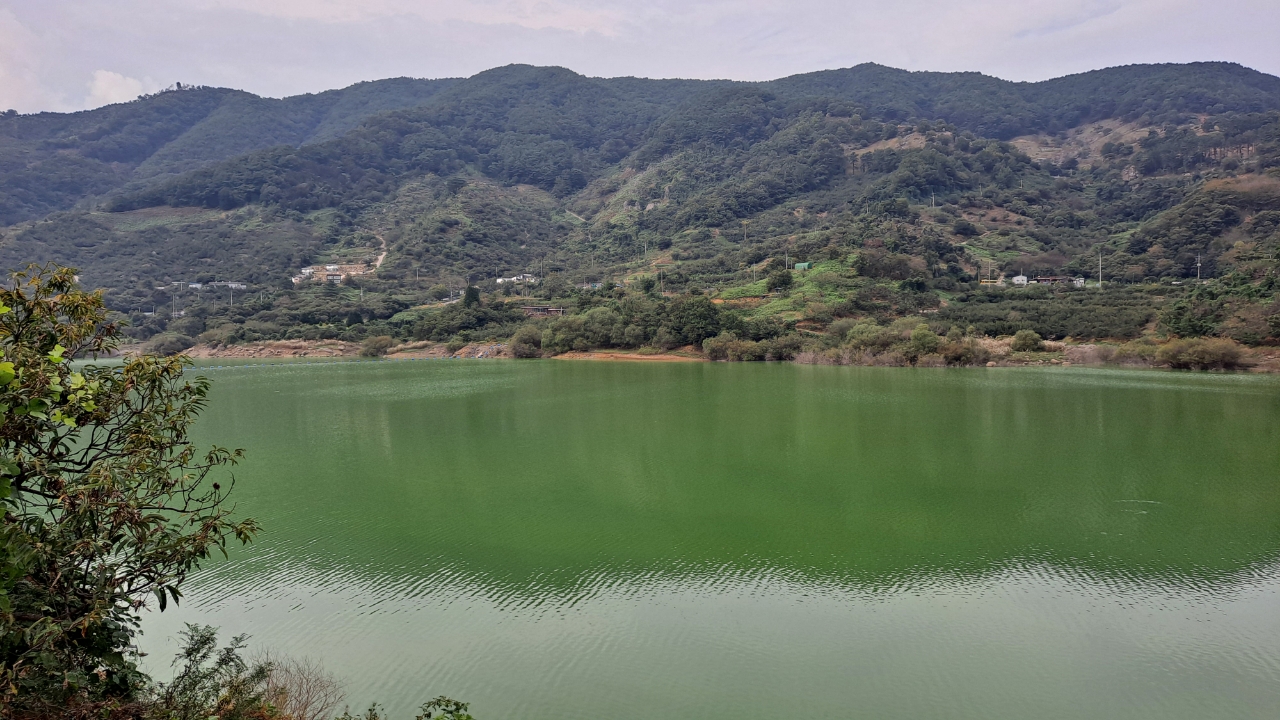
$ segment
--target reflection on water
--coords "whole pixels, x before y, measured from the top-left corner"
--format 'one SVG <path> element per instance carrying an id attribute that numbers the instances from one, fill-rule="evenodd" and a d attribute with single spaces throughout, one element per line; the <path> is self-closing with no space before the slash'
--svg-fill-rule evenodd
<path id="1" fill-rule="evenodd" d="M 286 652 L 315 657 L 347 679 L 353 705 L 379 698 L 403 717 L 419 701 L 443 693 L 470 700 L 482 718 L 749 718 L 796 717 L 1129 718 L 1273 717 L 1280 704 L 1280 385 L 1274 378 L 1073 370 L 952 371 L 755 365 L 659 365 L 484 361 L 346 364 L 209 369 L 216 392 L 201 426 L 204 441 L 248 448 L 249 460 L 237 470 L 240 505 L 267 528 L 258 543 L 194 577 L 182 609 L 148 617 L 145 647 L 161 668 L 181 621 L 209 622 Z"/>

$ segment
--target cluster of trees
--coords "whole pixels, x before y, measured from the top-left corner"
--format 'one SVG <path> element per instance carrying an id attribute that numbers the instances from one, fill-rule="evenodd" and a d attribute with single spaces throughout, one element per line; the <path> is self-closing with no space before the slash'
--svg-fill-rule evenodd
<path id="1" fill-rule="evenodd" d="M 962 327 L 972 327 L 981 334 L 991 336 L 1013 335 L 1020 330 L 1029 329 L 1048 339 L 1079 338 L 1093 339 L 1108 338 L 1126 339 L 1137 337 L 1158 312 L 1158 303 L 1146 289 L 1118 286 L 1096 289 L 1052 289 L 1046 286 L 1010 289 L 985 288 L 978 291 L 959 294 L 937 314 L 938 320 L 953 323 Z"/>
<path id="2" fill-rule="evenodd" d="M 323 224 L 252 208 L 230 215 L 182 212 L 143 218 L 72 213 L 57 214 L 45 220 L 12 229 L 0 246 L 0 268 L 20 268 L 31 262 L 75 262 L 87 286 L 105 289 L 110 306 L 121 311 L 149 311 L 171 305 L 170 291 L 181 293 L 184 303 L 198 294 L 187 286 L 192 282 L 206 283 L 217 280 L 243 282 L 257 290 L 290 286 L 290 279 L 339 233 Z"/>
<path id="3" fill-rule="evenodd" d="M 260 149 L 280 145 L 297 145 L 331 139 L 347 132 L 372 115 L 425 104 L 432 96 L 456 83 L 452 80 L 412 80 L 404 78 L 359 84 L 340 90 L 276 100 L 227 89 L 180 86 L 133 101 L 75 114 L 43 113 L 28 115 L 4 113 L 0 119 L 0 210 L 0 225 L 42 217 L 131 184 L 168 174 L 180 173 Z"/>

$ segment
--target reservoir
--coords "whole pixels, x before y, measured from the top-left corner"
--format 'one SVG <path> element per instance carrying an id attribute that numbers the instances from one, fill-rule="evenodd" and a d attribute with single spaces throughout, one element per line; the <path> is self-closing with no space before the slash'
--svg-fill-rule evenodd
<path id="1" fill-rule="evenodd" d="M 264 530 L 253 544 L 207 564 L 185 585 L 182 606 L 144 616 L 144 666 L 163 678 L 184 621 L 251 635 L 250 646 L 315 659 L 343 680 L 353 712 L 376 700 L 404 720 L 425 700 L 443 694 L 468 702 L 478 720 L 592 720 L 832 718 L 1274 719 L 1280 706 L 1280 378 L 1061 368 L 936 369 L 819 367 L 790 364 L 620 363 L 542 360 L 374 362 L 196 368 L 213 382 L 209 406 L 196 425 L 197 441 L 247 450 L 235 473 L 238 514 L 257 518 Z"/>

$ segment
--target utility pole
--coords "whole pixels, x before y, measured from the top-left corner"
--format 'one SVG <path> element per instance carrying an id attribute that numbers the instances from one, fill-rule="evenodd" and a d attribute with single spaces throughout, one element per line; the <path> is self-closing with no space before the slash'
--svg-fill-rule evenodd
<path id="1" fill-rule="evenodd" d="M 1197 256 L 1197 261 L 1196 265 L 1197 269 L 1197 282 L 1199 283 L 1201 280 L 1201 256 L 1199 253 Z"/>
<path id="2" fill-rule="evenodd" d="M 1103 283 L 1102 274 L 1102 253 L 1100 250 L 1099 254 L 1098 277 L 1099 288 L 1101 288 Z"/>

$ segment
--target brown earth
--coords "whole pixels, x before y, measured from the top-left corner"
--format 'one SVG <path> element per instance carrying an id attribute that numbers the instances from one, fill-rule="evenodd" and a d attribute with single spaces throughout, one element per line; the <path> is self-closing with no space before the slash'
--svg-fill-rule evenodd
<path id="1" fill-rule="evenodd" d="M 648 354 L 635 351 L 588 351 L 582 352 L 574 351 L 555 356 L 556 359 L 575 360 L 630 361 L 659 362 L 707 362 L 706 358 L 699 353 L 693 346 L 685 346 L 674 351 L 662 353 Z"/>

